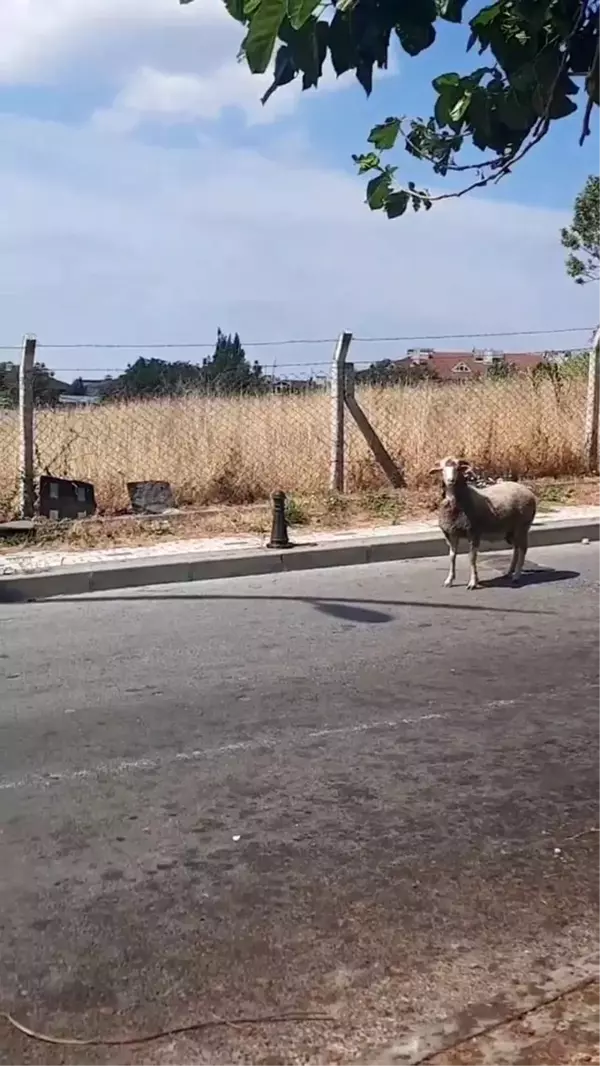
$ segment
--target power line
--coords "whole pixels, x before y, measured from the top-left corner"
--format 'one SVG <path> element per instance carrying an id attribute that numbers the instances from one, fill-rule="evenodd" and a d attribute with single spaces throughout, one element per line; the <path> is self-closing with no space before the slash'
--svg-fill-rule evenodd
<path id="1" fill-rule="evenodd" d="M 76 365 L 68 367 L 58 367 L 54 366 L 50 369 L 55 373 L 68 372 L 72 373 L 80 370 L 86 374 L 91 373 L 103 373 L 108 374 L 116 372 L 121 372 L 126 368 L 123 366 L 86 366 L 84 367 Z M 277 362 L 273 365 L 276 371 L 297 367 L 307 370 L 311 368 L 324 367 L 331 368 L 331 359 L 323 360 L 289 362 L 283 363 Z M 237 373 L 237 369 L 233 368 L 222 371 L 224 375 Z M 369 364 L 371 360 L 365 359 L 360 360 L 353 360 L 355 364 L 363 363 Z M 264 372 L 268 372 L 268 368 L 263 368 Z M 176 364 L 167 364 L 171 366 Z"/>
<path id="2" fill-rule="evenodd" d="M 328 373 L 331 367 L 331 360 L 319 360 L 321 361 L 276 363 L 274 368 L 277 372 L 295 369 L 301 369 L 305 372 L 311 372 L 323 368 L 325 373 Z M 53 367 L 52 372 L 56 374 L 65 373 L 77 373 L 81 372 L 80 376 L 95 373 L 109 374 L 122 373 L 127 369 L 123 366 L 115 367 L 76 367 Z M 354 359 L 349 361 L 357 367 L 367 367 L 371 365 L 372 359 Z M 237 374 L 237 370 L 223 370 L 220 376 L 226 377 Z M 545 351 L 529 351 L 527 355 L 538 355 L 542 358 Z M 451 356 L 458 353 L 441 351 L 434 354 L 442 356 L 446 355 Z M 507 356 L 518 353 L 506 352 Z M 269 374 L 268 369 L 264 372 Z"/>
<path id="3" fill-rule="evenodd" d="M 398 342 L 504 338 L 509 337 L 555 335 L 582 332 L 592 332 L 596 326 L 554 328 L 530 330 L 514 330 L 502 332 L 486 332 L 430 334 L 353 337 L 354 343 L 393 343 Z M 47 350 L 176 350 L 211 349 L 215 348 L 215 340 L 208 342 L 161 342 L 139 343 L 104 343 L 94 342 L 58 344 L 50 343 L 39 343 L 36 348 Z M 319 345 L 336 343 L 337 337 L 327 338 L 292 338 L 273 340 L 243 341 L 243 347 L 281 347 L 293 345 Z M 21 351 L 21 345 L 0 345 L 0 351 Z"/>
<path id="4" fill-rule="evenodd" d="M 499 338 L 525 336 L 555 335 L 579 332 L 592 332 L 596 327 L 573 327 L 554 329 L 528 330 L 503 332 L 469 333 L 426 335 L 422 334 L 411 336 L 387 337 L 354 337 L 353 341 L 359 342 L 382 343 L 401 341 L 436 340 L 478 339 L 487 338 Z"/>

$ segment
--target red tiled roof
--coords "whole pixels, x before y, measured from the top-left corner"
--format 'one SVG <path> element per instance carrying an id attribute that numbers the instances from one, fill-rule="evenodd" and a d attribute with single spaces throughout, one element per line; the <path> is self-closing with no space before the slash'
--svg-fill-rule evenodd
<path id="1" fill-rule="evenodd" d="M 467 380 L 473 377 L 482 376 L 493 364 L 475 356 L 472 352 L 445 352 L 441 351 L 419 357 L 412 355 L 408 356 L 413 365 L 418 364 L 435 372 L 440 379 L 449 380 Z M 542 360 L 542 356 L 538 353 L 520 353 L 506 352 L 498 361 L 515 366 L 521 371 L 533 370 Z"/>

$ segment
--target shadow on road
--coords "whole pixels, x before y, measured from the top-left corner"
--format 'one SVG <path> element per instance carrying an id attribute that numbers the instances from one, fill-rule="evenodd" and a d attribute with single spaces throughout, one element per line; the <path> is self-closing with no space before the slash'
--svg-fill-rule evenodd
<path id="1" fill-rule="evenodd" d="M 14 589 L 9 588 L 0 588 L 0 604 L 11 604 L 32 602 L 29 598 L 25 596 L 20 592 Z"/>
<path id="2" fill-rule="evenodd" d="M 519 581 L 513 585 L 509 577 L 504 574 L 498 575 L 488 579 L 481 579 L 481 586 L 486 588 L 511 587 L 518 589 L 527 586 L 552 583 L 571 580 L 580 576 L 578 572 L 567 570 L 559 570 L 551 568 L 535 568 L 537 569 L 524 570 Z"/>
<path id="3" fill-rule="evenodd" d="M 376 624 L 385 623 L 393 620 L 393 615 L 387 612 L 376 611 L 368 608 L 362 607 L 357 604 L 341 602 L 324 602 L 315 600 L 311 603 L 315 609 L 327 615 L 347 621 L 365 624 Z"/>
<path id="4" fill-rule="evenodd" d="M 378 624 L 394 620 L 392 613 L 369 609 L 371 608 L 388 607 L 460 611 L 533 616 L 553 616 L 556 612 L 552 610 L 503 606 L 489 606 L 472 602 L 467 603 L 456 598 L 462 590 L 458 587 L 447 592 L 447 602 L 410 600 L 381 600 L 335 597 L 314 597 L 304 596 L 192 593 L 162 593 L 154 591 L 147 593 L 130 593 L 125 589 L 120 593 L 104 594 L 100 593 L 40 600 L 38 604 L 88 604 L 119 603 L 168 602 L 236 602 L 241 603 L 253 601 L 258 602 L 305 603 L 326 614 L 349 621 L 366 624 Z M 470 601 L 477 598 L 477 592 L 468 592 Z"/>

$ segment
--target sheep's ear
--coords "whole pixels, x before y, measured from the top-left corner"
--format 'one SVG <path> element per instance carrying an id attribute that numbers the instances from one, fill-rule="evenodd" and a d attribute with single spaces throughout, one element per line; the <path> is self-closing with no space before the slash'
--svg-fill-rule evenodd
<path id="1" fill-rule="evenodd" d="M 472 470 L 472 465 L 469 460 L 464 459 L 460 459 L 457 464 L 460 469 L 467 470 Z"/>
<path id="2" fill-rule="evenodd" d="M 439 464 L 429 469 L 428 474 L 430 475 L 439 474 L 441 469 Z"/>

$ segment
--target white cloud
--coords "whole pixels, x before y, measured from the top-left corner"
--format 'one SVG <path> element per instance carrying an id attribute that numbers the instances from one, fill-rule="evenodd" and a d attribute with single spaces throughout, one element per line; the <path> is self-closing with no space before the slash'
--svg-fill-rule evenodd
<path id="1" fill-rule="evenodd" d="M 251 150 L 236 150 L 206 138 L 195 147 L 180 149 L 145 145 L 97 128 L 78 129 L 5 117 L 0 120 L 3 166 L 0 176 L 0 315 L 2 343 L 17 343 L 25 331 L 37 332 L 40 342 L 170 342 L 212 339 L 218 326 L 240 332 L 244 340 L 331 336 L 348 327 L 358 335 L 426 334 L 545 329 L 595 321 L 595 293 L 577 288 L 566 278 L 558 233 L 565 219 L 560 212 L 475 199 L 440 204 L 430 212 L 390 223 L 363 206 L 361 181 L 306 161 L 301 151 L 267 157 Z M 79 369 L 120 366 L 132 353 L 70 351 L 46 354 L 55 367 Z M 277 363 L 329 358 L 329 348 L 299 348 L 278 349 Z M 358 346 L 356 359 L 398 354 L 406 344 L 374 349 Z M 518 338 L 506 343 L 514 348 L 533 342 Z M 541 347 L 553 343 L 550 335 L 534 340 Z"/>
<path id="2" fill-rule="evenodd" d="M 109 129 L 126 131 L 147 120 L 165 123 L 189 123 L 201 119 L 216 120 L 227 107 L 239 107 L 249 124 L 270 123 L 295 111 L 300 95 L 299 80 L 279 90 L 264 108 L 260 102 L 272 75 L 251 76 L 246 64 L 235 61 L 244 30 L 227 13 L 222 0 L 201 0 L 182 6 L 178 0 L 0 0 L 0 82 L 12 84 L 66 83 L 102 87 L 112 102 L 95 113 L 93 121 Z M 320 93 L 355 84 L 351 74 L 338 79 L 328 63 L 320 82 Z M 392 56 L 389 73 L 397 71 Z"/>
<path id="3" fill-rule="evenodd" d="M 200 0 L 182 7 L 177 0 L 0 0 L 0 83 L 48 83 L 101 91 L 110 104 L 82 129 L 6 116 L 0 118 L 3 165 L 0 175 L 0 343 L 18 343 L 23 331 L 37 332 L 42 343 L 187 341 L 213 338 L 217 326 L 240 331 L 244 340 L 334 335 L 346 327 L 361 335 L 446 333 L 546 328 L 596 319 L 595 294 L 575 287 L 565 276 L 558 232 L 565 218 L 557 212 L 483 200 L 458 200 L 392 224 L 366 209 L 361 181 L 311 161 L 307 130 L 295 122 L 282 124 L 276 153 L 234 149 L 220 142 L 217 121 L 226 107 L 240 108 L 249 126 L 290 115 L 299 100 L 297 83 L 277 92 L 264 110 L 259 102 L 269 77 L 255 78 L 233 60 L 243 31 L 226 13 L 221 0 Z M 195 126 L 198 140 L 184 149 L 138 143 L 134 128 L 146 123 Z M 51 354 L 53 365 L 84 369 L 122 364 L 130 352 L 65 352 Z M 329 357 L 329 349 L 296 347 L 278 350 L 278 363 Z M 396 353 L 393 348 L 357 348 L 356 359 Z M 323 88 L 352 84 L 351 76 L 337 83 L 329 70 Z M 535 341 L 541 346 L 553 343 L 550 335 Z"/>
<path id="4" fill-rule="evenodd" d="M 99 110 L 94 116 L 94 122 L 108 129 L 130 131 L 145 119 L 170 123 L 190 123 L 202 119 L 216 120 L 227 107 L 236 107 L 242 110 L 249 124 L 269 123 L 293 112 L 296 106 L 299 86 L 291 84 L 280 89 L 270 100 L 266 108 L 261 103 L 261 98 L 272 79 L 270 73 L 260 76 L 253 76 L 244 62 L 226 62 L 208 75 L 163 72 L 149 67 L 143 67 L 136 71 L 118 94 L 111 108 Z"/>
<path id="5" fill-rule="evenodd" d="M 182 6 L 175 0 L 2 0 L 0 7 L 0 80 L 14 84 L 52 81 L 72 67 L 90 72 L 90 63 L 100 73 L 118 68 L 120 57 L 140 55 L 162 57 L 177 52 L 200 62 L 205 51 L 202 46 L 207 29 L 220 31 L 230 39 L 241 36 L 240 27 L 236 28 L 220 0 L 201 0 Z M 207 55 L 214 42 L 208 42 Z"/>

